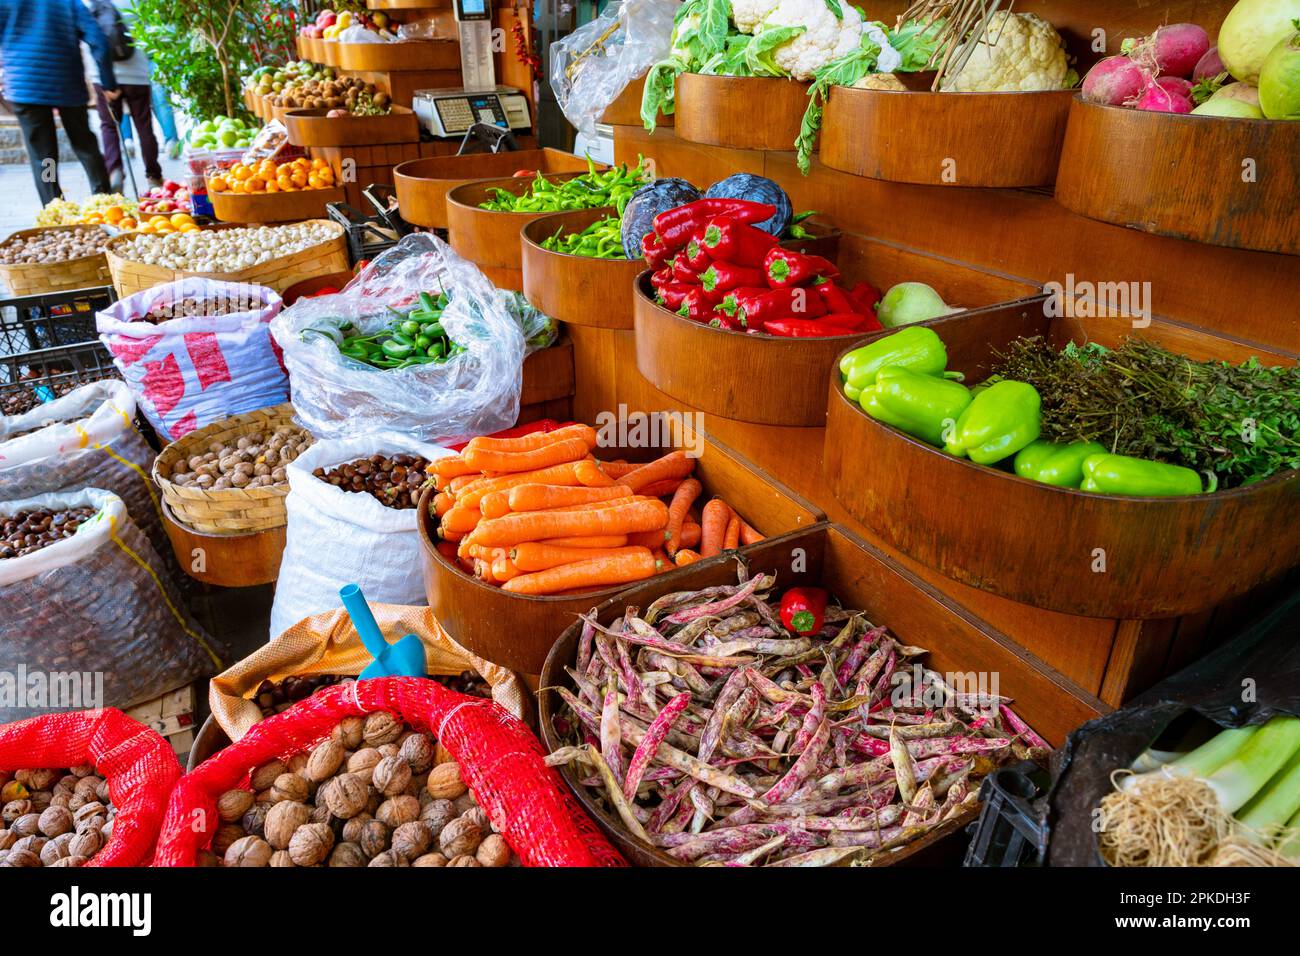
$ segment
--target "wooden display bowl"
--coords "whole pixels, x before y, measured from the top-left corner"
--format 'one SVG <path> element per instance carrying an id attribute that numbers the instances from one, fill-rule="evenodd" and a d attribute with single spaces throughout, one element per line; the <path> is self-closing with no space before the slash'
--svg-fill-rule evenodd
<path id="1" fill-rule="evenodd" d="M 160 501 L 164 527 L 180 567 L 191 577 L 207 584 L 225 587 L 244 587 L 273 583 L 277 578 L 286 539 L 286 526 L 248 533 L 217 534 L 200 532 L 178 522 L 166 501 Z"/>
<path id="2" fill-rule="evenodd" d="M 481 179 L 459 185 L 446 192 L 447 226 L 450 244 L 457 253 L 474 263 L 500 288 L 522 291 L 523 285 L 520 231 L 525 224 L 547 213 L 527 212 L 500 212 L 479 208 L 480 204 L 493 196 L 493 190 L 502 189 L 519 196 L 533 183 L 534 177 L 504 177 L 496 179 Z M 546 179 L 557 182 L 576 177 L 582 173 L 545 174 Z"/>
<path id="3" fill-rule="evenodd" d="M 291 144 L 303 147 L 334 147 L 419 142 L 419 120 L 412 110 L 394 104 L 387 115 L 328 117 L 326 109 L 291 109 L 284 112 L 284 120 Z"/>
<path id="4" fill-rule="evenodd" d="M 524 294 L 536 309 L 562 322 L 585 326 L 624 330 L 632 328 L 633 289 L 636 278 L 646 266 L 641 259 L 603 259 L 562 253 L 542 248 L 540 243 L 561 228 L 567 233 L 580 231 L 613 212 L 605 208 L 565 212 L 541 216 L 524 225 L 520 233 Z"/>
<path id="5" fill-rule="evenodd" d="M 327 204 L 346 200 L 342 186 L 328 188 L 295 190 L 291 192 L 258 193 L 208 192 L 215 217 L 223 223 L 286 223 L 328 217 Z"/>
<path id="6" fill-rule="evenodd" d="M 837 364 L 832 372 L 823 467 L 829 489 L 848 512 L 894 548 L 960 582 L 1034 606 L 1081 616 L 1123 619 L 1169 618 L 1198 613 L 1244 593 L 1300 564 L 1300 535 L 1282 530 L 1300 528 L 1300 470 L 1287 471 L 1250 486 L 1201 495 L 1158 498 L 1119 497 L 1060 488 L 1021 478 L 1011 472 L 948 456 L 942 450 L 873 420 L 843 395 Z M 948 347 L 949 368 L 964 372 L 968 383 L 982 381 L 998 353 L 1017 337 L 1041 335 L 1057 347 L 1090 339 L 1112 347 L 1134 331 L 1127 321 L 1088 320 L 1086 330 L 1077 319 L 1045 317 L 1040 297 L 929 322 Z M 1221 340 L 1188 329 L 1171 331 L 1167 347 L 1199 359 L 1223 356 Z M 1104 574 L 1094 568 L 1104 551 Z M 1141 335 L 1160 342 L 1150 328 Z"/>
<path id="7" fill-rule="evenodd" d="M 918 184 L 970 187 L 1023 187 L 1051 185 L 1056 173 L 1072 91 L 985 93 L 873 90 L 834 86 L 825 108 L 819 151 L 820 161 L 828 167 L 875 179 Z"/>
<path id="8" fill-rule="evenodd" d="M 16 297 L 102 286 L 109 279 L 109 268 L 106 253 L 102 252 L 58 262 L 44 263 L 0 264 L 0 282 Z M 0 248 L 16 238 L 25 238 L 44 234 L 92 228 L 88 225 L 68 225 L 33 228 L 15 231 L 0 242 Z M 110 230 L 101 226 L 105 232 Z"/>
<path id="9" fill-rule="evenodd" d="M 445 558 L 437 549 L 437 521 L 430 517 L 428 505 L 433 493 L 423 495 L 418 509 L 426 596 L 441 624 L 458 643 L 479 656 L 523 674 L 538 675 L 556 636 L 580 614 L 619 594 L 636 595 L 648 587 L 676 580 L 684 570 L 675 568 L 646 581 L 595 590 L 581 595 L 543 596 L 518 595 L 478 580 Z M 706 496 L 721 495 L 756 529 L 770 537 L 815 524 L 823 518 L 822 513 L 733 451 L 696 432 L 704 448 L 693 475 L 703 483 Z M 667 451 L 662 448 L 597 449 L 599 458 L 610 459 L 647 460 Z M 674 426 L 673 446 L 692 447 L 691 431 L 670 420 L 664 426 Z M 725 555 L 700 561 L 699 565 L 716 566 L 729 560 Z M 742 554 L 756 546 L 741 547 Z"/>
<path id="10" fill-rule="evenodd" d="M 1083 216 L 1155 234 L 1225 246 L 1300 256 L 1300 216 L 1295 215 L 1297 158 L 1300 154 L 1300 124 L 1292 122 L 1159 113 L 1093 104 L 1076 98 L 1071 105 L 1056 186 L 1056 199 L 1061 205 Z M 1255 175 L 1245 175 L 1248 160 Z"/>
<path id="11" fill-rule="evenodd" d="M 839 525 L 823 524 L 752 545 L 745 557 L 750 573 L 776 573 L 779 588 L 800 585 L 825 586 L 844 606 L 865 611 L 870 621 L 888 628 L 897 640 L 929 649 L 925 664 L 941 673 L 998 674 L 998 692 L 1014 698 L 1017 713 L 1050 742 L 1057 745 L 1080 724 L 1109 710 L 1103 703 L 1027 653 L 1014 642 Z M 665 593 L 736 583 L 736 569 L 731 558 L 691 566 L 673 580 L 657 577 L 636 592 L 609 599 L 596 610 L 599 620 L 606 624 L 621 618 L 626 606 L 644 607 Z M 538 690 L 540 733 L 549 752 L 564 744 L 554 729 L 554 718 L 564 707 L 554 687 L 576 688 L 563 669 L 575 662 L 580 626 L 574 622 L 565 629 L 546 656 Z M 582 806 L 627 859 L 638 866 L 678 866 L 682 863 L 632 837 L 583 787 L 571 764 L 558 768 Z M 960 830 L 977 815 L 972 810 L 890 853 L 875 864 L 936 863 L 959 858 L 965 846 Z M 792 558 L 797 548 L 806 560 L 805 571 L 791 573 Z"/>
<path id="12" fill-rule="evenodd" d="M 355 273 L 351 271 L 341 271 L 336 273 L 321 275 L 296 282 L 281 292 L 281 296 L 285 308 L 289 307 L 302 298 L 313 295 L 323 289 L 332 287 L 341 290 L 355 277 Z"/>
<path id="13" fill-rule="evenodd" d="M 460 66 L 460 47 L 458 41 L 434 40 L 406 40 L 386 43 L 356 43 L 334 42 L 337 66 L 345 71 L 368 72 L 385 72 L 423 70 L 452 70 Z"/>
<path id="14" fill-rule="evenodd" d="M 644 124 L 640 113 L 645 75 L 643 74 L 627 84 L 620 94 L 606 109 L 598 121 L 604 124 L 640 127 Z M 656 126 L 670 127 L 674 126 L 674 116 L 660 113 L 656 120 Z"/>
<path id="15" fill-rule="evenodd" d="M 445 9 L 451 6 L 451 0 L 366 0 L 366 5 L 369 9 L 377 10 Z"/>
<path id="16" fill-rule="evenodd" d="M 704 144 L 740 149 L 793 151 L 808 103 L 809 83 L 782 78 L 713 76 L 683 72 L 676 80 L 675 131 L 677 138 Z"/>
<path id="17" fill-rule="evenodd" d="M 719 329 L 678 315 L 656 304 L 649 282 L 650 274 L 647 270 L 637 278 L 633 294 L 637 369 L 655 388 L 705 413 L 733 420 L 783 426 L 822 427 L 827 413 L 815 382 L 824 381 L 847 344 L 862 338 L 861 332 L 825 338 L 787 338 Z"/>
<path id="18" fill-rule="evenodd" d="M 496 153 L 478 153 L 455 156 L 444 156 L 405 161 L 393 168 L 393 176 L 400 212 L 406 221 L 426 228 L 443 229 L 448 227 L 446 194 L 455 187 L 486 177 L 496 178 L 510 176 L 519 169 L 532 169 L 547 174 L 585 172 L 589 168 L 585 159 L 564 151 L 548 148 Z"/>
<path id="19" fill-rule="evenodd" d="M 323 65 L 335 67 L 336 69 L 341 67 L 341 59 L 339 51 L 341 44 L 336 40 L 322 38 L 316 41 L 316 54 L 315 61 Z"/>

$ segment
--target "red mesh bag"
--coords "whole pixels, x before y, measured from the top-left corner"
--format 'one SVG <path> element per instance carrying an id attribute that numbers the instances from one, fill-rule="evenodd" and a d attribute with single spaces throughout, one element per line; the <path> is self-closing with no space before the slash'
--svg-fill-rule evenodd
<path id="1" fill-rule="evenodd" d="M 209 844 L 217 826 L 216 800 L 224 791 L 247 786 L 251 770 L 273 759 L 285 759 L 315 746 L 342 718 L 389 711 L 414 728 L 430 732 L 457 760 L 464 779 L 491 820 L 526 866 L 621 866 L 626 864 L 577 805 L 556 772 L 545 765 L 543 748 L 526 726 L 490 700 L 458 694 L 431 680 L 393 677 L 364 680 L 328 688 L 255 725 L 242 739 L 218 753 L 181 779 L 171 796 L 154 860 L 157 866 L 195 866 L 198 851 Z"/>
<path id="2" fill-rule="evenodd" d="M 165 738 L 116 709 L 43 715 L 0 726 L 0 770 L 64 768 L 91 763 L 108 784 L 111 801 L 117 811 L 108 843 L 85 865 L 95 867 L 125 867 L 147 865 L 155 845 L 169 797 L 181 773 L 177 758 Z"/>

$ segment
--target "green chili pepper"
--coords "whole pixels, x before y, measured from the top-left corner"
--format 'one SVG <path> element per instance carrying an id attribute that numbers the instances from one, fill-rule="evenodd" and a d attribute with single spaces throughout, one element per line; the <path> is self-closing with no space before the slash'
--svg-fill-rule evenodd
<path id="1" fill-rule="evenodd" d="M 1080 489 L 1092 492 L 1147 497 L 1203 494 L 1201 477 L 1194 471 L 1186 467 L 1114 454 L 1097 454 L 1086 458 L 1082 464 L 1083 478 Z"/>
<path id="2" fill-rule="evenodd" d="M 414 350 L 414 343 L 404 343 L 395 338 L 387 341 L 382 344 L 382 348 L 385 354 L 393 358 L 400 359 L 406 358 Z"/>
<path id="3" fill-rule="evenodd" d="M 1036 388 L 1026 383 L 1003 379 L 976 396 L 962 413 L 944 447 L 946 452 L 957 457 L 967 457 L 979 464 L 994 464 L 1016 453 L 1039 438 L 1041 423 L 1040 411 L 1041 400 Z"/>
<path id="4" fill-rule="evenodd" d="M 419 298 L 424 310 L 431 312 L 438 311 L 439 307 L 437 300 L 428 292 L 423 291 L 419 293 Z"/>

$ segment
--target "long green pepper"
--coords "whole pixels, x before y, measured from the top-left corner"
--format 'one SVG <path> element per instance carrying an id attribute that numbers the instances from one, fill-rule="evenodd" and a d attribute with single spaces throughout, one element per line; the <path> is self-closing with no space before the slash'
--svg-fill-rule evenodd
<path id="1" fill-rule="evenodd" d="M 557 183 L 547 178 L 539 171 L 520 196 L 500 188 L 492 189 L 493 198 L 480 203 L 480 208 L 491 211 L 512 212 L 555 212 L 612 206 L 621 211 L 634 192 L 652 179 L 645 168 L 644 158 L 640 157 L 637 166 L 630 170 L 623 164 L 603 172 L 597 171 L 593 160 L 588 156 L 588 173 Z"/>
<path id="2" fill-rule="evenodd" d="M 564 234 L 563 227 L 553 235 L 543 240 L 541 244 L 542 248 L 565 254 L 608 259 L 625 259 L 621 241 L 621 219 L 617 216 L 606 216 L 594 222 L 580 232 Z"/>

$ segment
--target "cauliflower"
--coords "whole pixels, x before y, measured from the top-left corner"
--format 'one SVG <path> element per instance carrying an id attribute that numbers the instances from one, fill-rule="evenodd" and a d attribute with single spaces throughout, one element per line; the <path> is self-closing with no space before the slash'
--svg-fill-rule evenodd
<path id="1" fill-rule="evenodd" d="M 946 91 L 968 92 L 1039 91 L 1065 89 L 1070 68 L 1061 38 L 1049 22 L 1035 14 L 1000 11 L 993 15 L 983 36 L 960 73 L 945 77 L 942 88 Z"/>
<path id="2" fill-rule="evenodd" d="M 859 46 L 864 27 L 862 16 L 848 0 L 839 0 L 843 18 L 838 19 L 824 0 L 781 0 L 764 19 L 758 34 L 770 29 L 805 27 L 803 32 L 775 49 L 773 61 L 797 80 L 811 80 L 815 71 L 830 61 L 853 52 Z"/>
<path id="3" fill-rule="evenodd" d="M 781 0 L 732 0 L 732 18 L 738 30 L 745 34 L 752 34 L 768 14 L 778 6 Z"/>
<path id="4" fill-rule="evenodd" d="M 676 25 L 672 33 L 672 45 L 668 56 L 679 58 L 683 60 L 689 60 L 691 55 L 685 44 L 698 30 L 702 19 L 700 13 L 690 13 L 685 16 Z"/>

